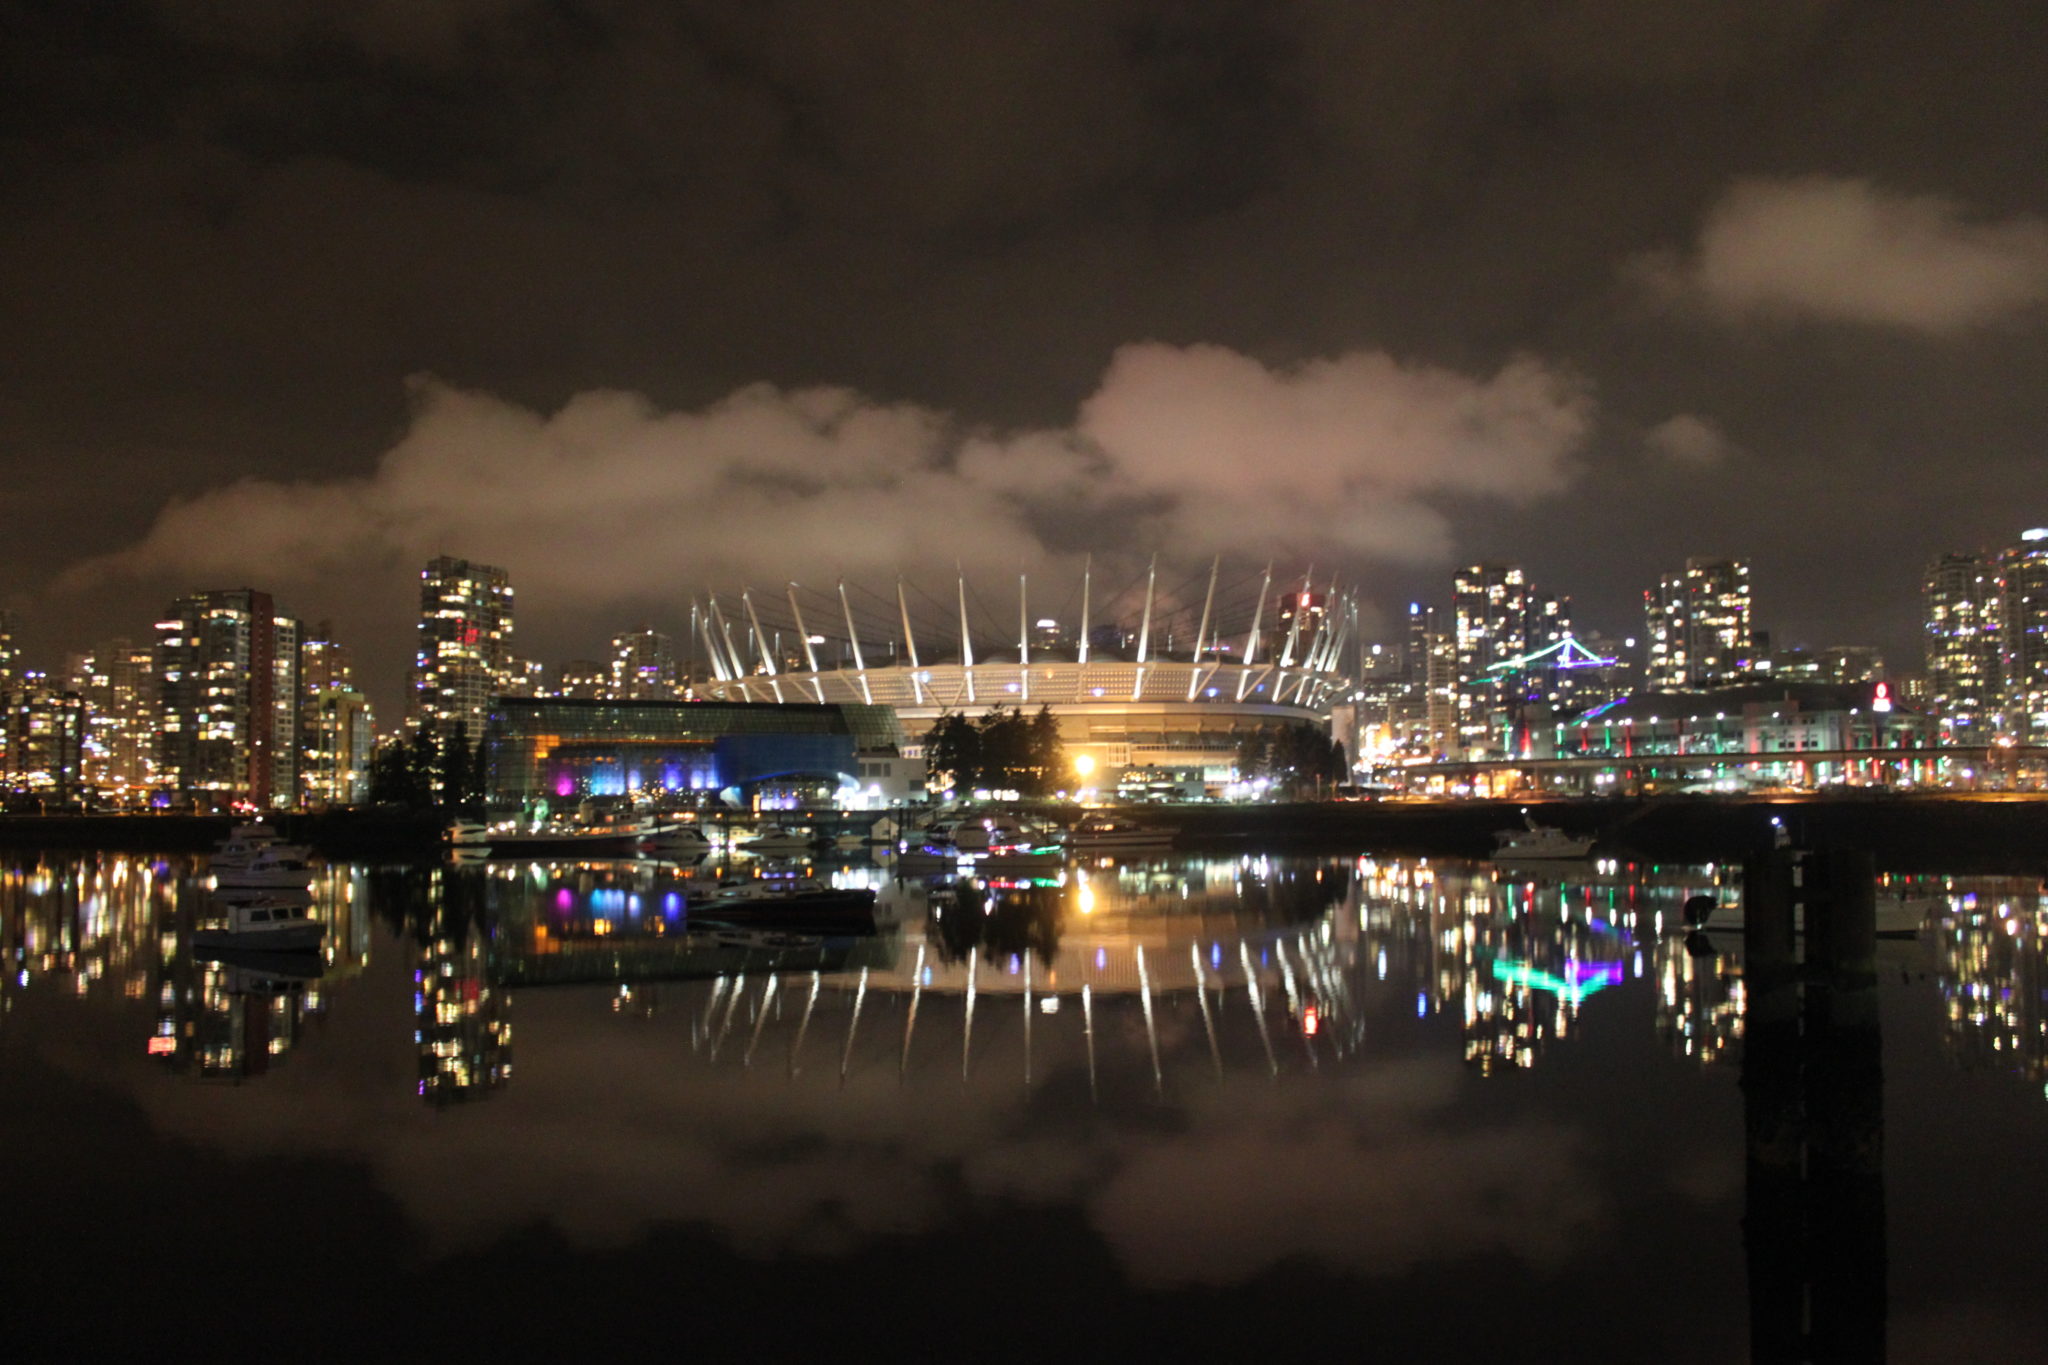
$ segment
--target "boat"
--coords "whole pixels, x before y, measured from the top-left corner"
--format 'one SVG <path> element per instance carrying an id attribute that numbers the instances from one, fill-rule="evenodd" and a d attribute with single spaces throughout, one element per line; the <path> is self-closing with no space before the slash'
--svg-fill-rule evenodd
<path id="1" fill-rule="evenodd" d="M 480 820 L 458 819 L 451 822 L 443 832 L 444 842 L 453 849 L 488 847 L 490 840 L 489 827 Z"/>
<path id="2" fill-rule="evenodd" d="M 631 856 L 647 833 L 646 822 L 635 817 L 604 821 L 550 821 L 523 828 L 516 822 L 508 822 L 489 829 L 489 847 L 492 858 L 522 858 Z"/>
<path id="3" fill-rule="evenodd" d="M 1174 830 L 1147 825 L 1127 817 L 1107 812 L 1090 811 L 1069 832 L 1067 840 L 1069 848 L 1092 851 L 1149 850 L 1170 848 L 1174 838 Z"/>
<path id="4" fill-rule="evenodd" d="M 760 827 L 754 835 L 737 843 L 735 849 L 753 855 L 778 855 L 809 852 L 814 842 L 812 836 L 801 831 L 773 825 Z"/>
<path id="5" fill-rule="evenodd" d="M 643 836 L 640 846 L 642 851 L 659 858 L 680 860 L 699 857 L 712 851 L 712 842 L 699 826 L 692 824 L 665 823 L 653 826 Z"/>
<path id="6" fill-rule="evenodd" d="M 313 876 L 313 870 L 304 859 L 303 851 L 290 846 L 274 845 L 254 851 L 244 864 L 217 867 L 213 874 L 215 889 L 231 891 L 282 889 L 306 890 Z"/>
<path id="7" fill-rule="evenodd" d="M 278 852 L 287 857 L 304 859 L 310 851 L 306 847 L 286 844 L 277 832 L 261 822 L 233 825 L 228 835 L 217 843 L 209 858 L 209 870 L 216 871 L 246 867 L 252 859 L 265 852 Z"/>
<path id="8" fill-rule="evenodd" d="M 312 916 L 311 908 L 294 900 L 265 898 L 219 905 L 221 913 L 208 924 L 195 928 L 190 941 L 195 950 L 234 949 L 268 952 L 306 952 L 318 948 L 326 932 L 326 925 Z"/>
<path id="9" fill-rule="evenodd" d="M 1524 811 L 1524 828 L 1511 828 L 1495 832 L 1495 847 L 1490 857 L 1495 861 L 1556 860 L 1582 859 L 1588 856 L 1595 841 L 1594 835 L 1570 835 L 1558 828 L 1539 824 Z"/>

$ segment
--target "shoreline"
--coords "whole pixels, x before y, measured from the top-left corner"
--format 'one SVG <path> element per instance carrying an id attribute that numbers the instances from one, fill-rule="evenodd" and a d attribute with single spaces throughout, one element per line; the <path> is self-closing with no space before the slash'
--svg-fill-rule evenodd
<path id="1" fill-rule="evenodd" d="M 1362 853 L 1481 858 L 1492 852 L 1494 832 L 1519 825 L 1525 807 L 1543 824 L 1598 836 L 1592 856 L 1640 860 L 1718 862 L 1771 846 L 1775 817 L 1798 846 L 1858 849 L 1872 853 L 1883 870 L 2048 873 L 2048 795 L 1951 793 L 1758 798 L 1693 796 L 1516 800 L 1318 802 L 1237 806 L 1149 805 L 1120 808 L 1122 814 L 1176 830 L 1175 849 L 1193 852 Z M 0 849 L 140 853 L 204 852 L 224 836 L 235 820 L 227 816 L 141 815 L 0 816 Z M 405 812 L 342 811 L 269 817 L 285 836 L 333 859 L 420 862 L 440 860 L 442 817 Z"/>

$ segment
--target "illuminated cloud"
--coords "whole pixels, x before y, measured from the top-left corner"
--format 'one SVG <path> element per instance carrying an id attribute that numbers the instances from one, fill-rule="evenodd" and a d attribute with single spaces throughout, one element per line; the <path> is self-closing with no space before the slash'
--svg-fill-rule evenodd
<path id="1" fill-rule="evenodd" d="M 1527 356 L 1482 379 L 1360 351 L 1279 371 L 1221 347 L 1122 347 L 1071 427 L 1014 433 L 978 431 L 931 407 L 876 402 L 847 389 L 748 386 L 696 412 L 662 412 L 636 394 L 583 392 L 549 415 L 430 379 L 417 380 L 411 428 L 368 478 L 320 482 L 243 481 L 172 503 L 139 544 L 73 569 L 72 586 L 130 577 L 194 583 L 259 581 L 308 591 L 453 553 L 508 566 L 526 598 L 566 607 L 679 595 L 692 584 L 870 577 L 960 566 L 1010 572 L 1089 545 L 1293 557 L 1319 551 L 1427 563 L 1450 552 L 1450 527 L 1433 499 L 1478 496 L 1520 501 L 1563 489 L 1592 420 L 1592 402 L 1577 381 Z"/>
<path id="2" fill-rule="evenodd" d="M 1956 202 L 1942 197 L 1895 195 L 1859 178 L 1816 177 L 1738 181 L 1711 211 L 1694 250 L 1681 259 L 1667 256 L 1637 262 L 1638 272 L 1657 293 L 1726 316 L 1851 322 L 1936 334 L 1950 334 L 2007 318 L 2048 298 L 2048 223 L 2028 215 L 2001 221 L 1974 221 Z"/>
<path id="3" fill-rule="evenodd" d="M 1717 426 L 1705 419 L 1691 414 L 1679 414 L 1651 428 L 1645 434 L 1645 444 L 1652 454 L 1668 464 L 1682 468 L 1705 469 L 1721 464 L 1734 452 L 1734 448 Z"/>

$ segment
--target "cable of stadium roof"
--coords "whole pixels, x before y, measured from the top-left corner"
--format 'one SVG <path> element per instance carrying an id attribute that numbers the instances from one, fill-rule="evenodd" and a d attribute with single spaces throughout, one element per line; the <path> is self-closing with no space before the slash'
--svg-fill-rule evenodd
<path id="1" fill-rule="evenodd" d="M 691 604 L 691 642 L 707 653 L 712 677 L 700 690 L 720 700 L 849 702 L 946 709 L 970 706 L 1113 702 L 1212 702 L 1321 712 L 1346 684 L 1342 662 L 1358 640 L 1357 598 L 1333 579 L 1319 589 L 1311 570 L 1279 578 L 1271 565 L 1225 585 L 1220 556 L 1210 564 L 1198 609 L 1185 587 L 1203 581 L 1199 574 L 1161 597 L 1156 556 L 1138 578 L 1104 597 L 1113 603 L 1131 598 L 1142 581 L 1134 638 L 1126 611 L 1099 622 L 1092 559 L 1052 614 L 1032 613 L 1029 575 L 1018 574 L 1015 624 L 987 629 L 992 612 L 962 574 L 950 604 L 900 577 L 891 596 L 840 580 L 830 594 L 787 583 L 782 593 L 758 594 L 745 585 L 730 609 L 713 593 Z M 1237 593 L 1259 583 L 1248 614 Z"/>

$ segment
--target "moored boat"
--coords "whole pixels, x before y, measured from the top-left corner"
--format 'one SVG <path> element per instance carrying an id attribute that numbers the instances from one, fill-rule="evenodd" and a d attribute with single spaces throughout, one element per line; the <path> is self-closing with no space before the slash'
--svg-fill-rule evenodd
<path id="1" fill-rule="evenodd" d="M 255 851 L 243 864 L 216 867 L 213 874 L 213 886 L 222 891 L 284 889 L 305 890 L 311 881 L 313 870 L 305 860 L 301 850 L 289 846 L 275 845 Z"/>
<path id="2" fill-rule="evenodd" d="M 814 841 L 812 836 L 799 830 L 770 825 L 761 827 L 751 836 L 736 842 L 737 850 L 753 855 L 783 855 L 810 851 Z"/>
<path id="3" fill-rule="evenodd" d="M 1070 848 L 1093 851 L 1166 849 L 1172 845 L 1174 830 L 1144 824 L 1128 817 L 1108 812 L 1090 811 L 1069 831 L 1067 843 Z"/>
<path id="4" fill-rule="evenodd" d="M 636 818 L 600 822 L 560 821 L 522 827 L 515 821 L 490 828 L 488 842 L 492 858 L 601 857 L 628 856 L 636 852 L 647 831 L 645 822 Z"/>
<path id="5" fill-rule="evenodd" d="M 1495 832 L 1495 847 L 1491 855 L 1493 861 L 1561 860 L 1582 859 L 1589 855 L 1595 840 L 1594 835 L 1571 835 L 1558 828 L 1539 824 L 1524 811 L 1524 827 L 1506 829 Z"/>

